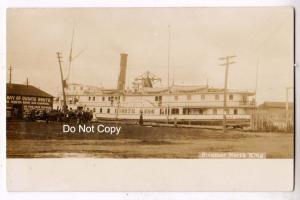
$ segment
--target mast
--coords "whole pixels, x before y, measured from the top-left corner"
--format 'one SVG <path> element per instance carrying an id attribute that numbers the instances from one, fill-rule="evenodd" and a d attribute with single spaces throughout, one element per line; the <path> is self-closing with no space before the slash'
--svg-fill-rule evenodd
<path id="1" fill-rule="evenodd" d="M 73 43 L 74 37 L 75 29 L 73 28 L 72 36 L 70 49 L 69 58 L 68 70 L 68 74 L 66 80 L 68 80 L 69 79 L 71 66 L 72 61 L 73 57 L 72 58 L 73 48 Z"/>
<path id="2" fill-rule="evenodd" d="M 57 54 L 56 52 L 59 64 L 60 69 L 61 81 L 62 86 L 63 98 L 63 112 L 67 111 L 66 110 L 66 102 L 65 87 L 65 80 L 63 78 L 63 74 L 61 64 L 62 61 L 61 60 L 62 56 L 61 58 L 61 52 L 57 52 Z"/>
<path id="3" fill-rule="evenodd" d="M 68 81 L 70 76 L 70 72 L 72 65 L 72 63 L 75 59 L 76 58 L 82 54 L 84 50 L 80 50 L 78 53 L 73 56 L 73 46 L 74 42 L 75 28 L 73 28 L 72 36 L 71 41 L 69 56 L 68 71 L 68 72 L 67 76 L 65 80 Z"/>

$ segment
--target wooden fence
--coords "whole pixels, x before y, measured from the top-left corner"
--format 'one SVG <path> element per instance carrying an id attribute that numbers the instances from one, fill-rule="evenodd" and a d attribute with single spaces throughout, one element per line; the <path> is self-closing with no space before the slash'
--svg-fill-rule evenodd
<path id="1" fill-rule="evenodd" d="M 251 129 L 254 131 L 278 132 L 292 132 L 294 129 L 294 120 L 293 111 L 289 111 L 287 115 L 286 114 L 285 110 L 271 112 L 273 111 L 268 111 L 256 109 L 255 108 L 252 112 L 251 123 Z"/>

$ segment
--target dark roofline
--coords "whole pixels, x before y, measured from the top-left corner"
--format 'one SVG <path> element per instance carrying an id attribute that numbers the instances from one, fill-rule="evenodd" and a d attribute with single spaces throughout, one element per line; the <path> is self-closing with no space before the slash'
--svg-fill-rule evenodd
<path id="1" fill-rule="evenodd" d="M 6 86 L 6 94 L 9 95 L 15 95 L 26 96 L 30 96 L 43 97 L 54 98 L 52 95 L 32 85 L 17 84 L 11 83 L 13 84 L 7 83 Z"/>

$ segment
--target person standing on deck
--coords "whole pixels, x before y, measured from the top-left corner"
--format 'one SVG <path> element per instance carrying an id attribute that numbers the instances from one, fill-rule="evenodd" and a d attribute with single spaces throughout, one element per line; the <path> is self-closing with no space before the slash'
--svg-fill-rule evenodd
<path id="1" fill-rule="evenodd" d="M 143 111 L 140 112 L 139 125 L 143 125 Z"/>

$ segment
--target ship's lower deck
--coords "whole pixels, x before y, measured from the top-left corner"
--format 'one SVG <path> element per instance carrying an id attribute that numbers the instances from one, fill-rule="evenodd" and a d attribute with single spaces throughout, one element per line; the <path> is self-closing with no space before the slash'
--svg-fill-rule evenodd
<path id="1" fill-rule="evenodd" d="M 146 122 L 167 123 L 178 124 L 203 125 L 222 125 L 223 123 L 224 116 L 222 115 L 168 115 L 164 116 L 156 115 L 142 115 L 143 121 Z M 99 113 L 94 115 L 94 116 L 96 120 L 107 121 L 130 121 L 136 123 L 138 123 L 140 119 L 141 115 L 139 114 L 132 114 L 128 115 L 120 114 L 101 114 Z M 226 115 L 226 124 L 231 125 L 237 126 L 240 125 L 244 127 L 244 126 L 248 126 L 250 125 L 250 121 L 251 115 L 248 115 L 244 114 L 246 115 Z"/>
<path id="2" fill-rule="evenodd" d="M 143 121 L 148 121 L 152 122 L 165 123 L 190 124 L 220 125 L 223 123 L 224 115 L 224 109 L 221 107 L 177 107 L 138 107 L 116 106 L 95 106 L 91 107 L 78 107 L 73 109 L 81 109 L 93 111 L 93 115 L 95 120 L 117 121 L 133 121 L 138 122 L 142 116 Z M 227 123 L 232 124 L 250 124 L 251 114 L 251 108 L 239 107 L 227 107 L 225 110 Z"/>

